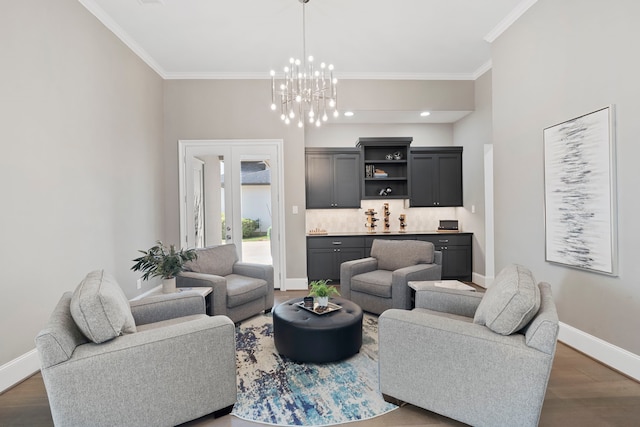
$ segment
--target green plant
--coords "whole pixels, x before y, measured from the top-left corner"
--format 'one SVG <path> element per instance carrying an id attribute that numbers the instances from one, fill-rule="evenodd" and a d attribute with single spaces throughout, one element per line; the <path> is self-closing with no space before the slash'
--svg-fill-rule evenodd
<path id="1" fill-rule="evenodd" d="M 328 283 L 332 281 L 329 279 L 320 280 L 309 282 L 310 290 L 309 296 L 320 297 L 330 297 L 334 295 L 339 296 L 340 294 L 335 286 L 328 285 Z"/>
<path id="2" fill-rule="evenodd" d="M 242 218 L 242 234 L 243 238 L 245 238 L 252 237 L 254 232 L 259 228 L 259 221 L 246 218 Z"/>
<path id="3" fill-rule="evenodd" d="M 147 280 L 151 277 L 161 276 L 164 279 L 173 278 L 184 269 L 185 262 L 197 259 L 197 254 L 194 249 L 183 250 L 185 249 L 176 250 L 174 245 L 170 245 L 168 249 L 161 241 L 157 241 L 155 246 L 152 247 L 147 251 L 138 250 L 144 255 L 133 260 L 136 264 L 131 269 L 134 271 L 140 271 L 144 272 L 142 279 Z"/>

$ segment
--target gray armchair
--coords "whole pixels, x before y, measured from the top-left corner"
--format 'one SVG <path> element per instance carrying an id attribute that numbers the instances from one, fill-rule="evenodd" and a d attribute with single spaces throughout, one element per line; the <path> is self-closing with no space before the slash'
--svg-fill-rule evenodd
<path id="1" fill-rule="evenodd" d="M 510 266 L 501 272 L 486 294 L 425 286 L 416 291 L 416 307 L 413 311 L 388 310 L 379 317 L 379 362 L 380 390 L 388 401 L 403 401 L 474 426 L 537 426 L 539 419 L 555 352 L 558 329 L 558 319 L 549 284 L 545 283 L 536 284 L 529 272 L 521 266 Z"/>
<path id="2" fill-rule="evenodd" d="M 200 249 L 196 249 L 197 259 L 186 263 L 186 270 L 177 276 L 176 283 L 178 287 L 212 287 L 212 315 L 226 315 L 235 323 L 263 312 L 268 312 L 272 309 L 274 301 L 274 286 L 273 267 L 268 265 L 239 262 L 235 244 L 225 244 Z"/>
<path id="3" fill-rule="evenodd" d="M 222 316 L 210 317 L 205 314 L 204 298 L 199 294 L 186 292 L 156 296 L 129 304 L 113 278 L 101 272 L 92 272 L 78 287 L 74 293 L 68 292 L 62 296 L 45 327 L 35 339 L 54 424 L 64 426 L 173 426 L 211 413 L 222 414 L 229 412 L 236 401 L 235 330 L 230 318 Z"/>
<path id="4" fill-rule="evenodd" d="M 356 303 L 364 310 L 372 313 L 379 314 L 390 308 L 411 309 L 411 291 L 408 285 L 408 281 L 417 281 L 440 280 L 442 268 L 442 253 L 434 250 L 434 245 L 429 242 L 413 240 L 391 240 L 375 239 L 372 244 L 371 257 L 341 263 L 340 282 L 340 291 L 342 296 Z"/>

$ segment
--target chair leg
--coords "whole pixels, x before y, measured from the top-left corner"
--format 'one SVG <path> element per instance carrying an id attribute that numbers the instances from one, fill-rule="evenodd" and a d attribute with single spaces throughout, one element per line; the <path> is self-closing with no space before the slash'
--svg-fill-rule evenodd
<path id="1" fill-rule="evenodd" d="M 226 415 L 230 414 L 234 406 L 235 405 L 230 405 L 230 406 L 223 408 L 217 411 L 214 411 L 213 414 L 216 419 Z"/>
<path id="2" fill-rule="evenodd" d="M 403 401 L 395 398 L 386 394 L 382 394 L 384 400 L 388 403 L 390 403 L 400 407 L 405 405 L 406 403 Z"/>

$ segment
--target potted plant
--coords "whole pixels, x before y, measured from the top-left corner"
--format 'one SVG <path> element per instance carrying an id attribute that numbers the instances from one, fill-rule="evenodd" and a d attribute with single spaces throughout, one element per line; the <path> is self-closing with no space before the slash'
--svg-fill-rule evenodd
<path id="1" fill-rule="evenodd" d="M 332 280 L 327 279 L 320 280 L 309 282 L 310 290 L 309 296 L 314 296 L 317 300 L 319 307 L 328 307 L 328 298 L 334 295 L 340 296 L 338 291 L 335 286 L 327 285 Z"/>
<path id="2" fill-rule="evenodd" d="M 147 251 L 138 250 L 144 255 L 133 260 L 135 263 L 131 269 L 134 271 L 140 271 L 144 272 L 142 279 L 147 280 L 151 277 L 160 276 L 163 280 L 163 292 L 167 293 L 174 292 L 176 288 L 176 283 L 175 276 L 184 270 L 184 265 L 187 261 L 191 261 L 197 259 L 197 252 L 193 249 L 185 249 L 176 250 L 175 245 L 170 245 L 168 249 L 161 241 L 157 241 L 155 246 L 152 247 Z"/>

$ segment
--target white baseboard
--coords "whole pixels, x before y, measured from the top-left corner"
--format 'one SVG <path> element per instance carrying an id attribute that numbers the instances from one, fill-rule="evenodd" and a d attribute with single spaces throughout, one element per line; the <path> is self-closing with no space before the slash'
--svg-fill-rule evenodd
<path id="1" fill-rule="evenodd" d="M 308 290 L 308 282 L 307 278 L 287 278 L 285 282 L 285 290 L 289 291 L 292 290 Z"/>
<path id="2" fill-rule="evenodd" d="M 640 382 L 640 356 L 630 352 L 584 332 L 564 323 L 560 322 L 559 334 L 558 340 L 604 364 Z"/>
<path id="3" fill-rule="evenodd" d="M 36 348 L 1 366 L 0 367 L 0 393 L 1 393 L 34 374 L 35 373 L 40 370 L 40 363 Z"/>
<path id="4" fill-rule="evenodd" d="M 472 282 L 486 289 L 493 281 L 493 277 L 489 278 L 483 275 L 481 275 L 477 273 L 472 273 Z"/>

